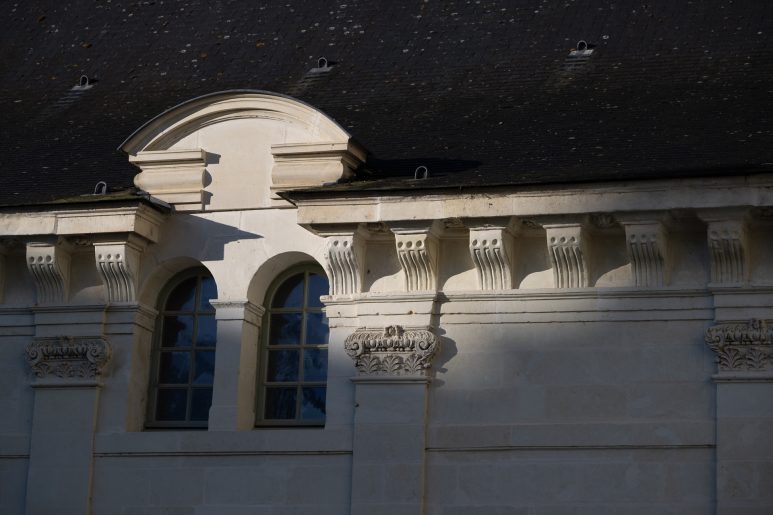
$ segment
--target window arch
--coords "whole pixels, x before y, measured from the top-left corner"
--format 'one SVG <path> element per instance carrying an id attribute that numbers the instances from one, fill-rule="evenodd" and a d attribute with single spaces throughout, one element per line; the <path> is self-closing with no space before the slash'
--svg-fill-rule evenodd
<path id="1" fill-rule="evenodd" d="M 323 311 L 320 296 L 329 294 L 329 283 L 321 267 L 307 265 L 291 269 L 277 278 L 269 289 L 265 305 L 267 307 L 263 327 L 260 357 L 260 376 L 257 411 L 258 425 L 324 425 L 326 409 L 326 398 L 328 351 L 328 322 Z"/>
<path id="2" fill-rule="evenodd" d="M 204 268 L 195 268 L 177 275 L 169 283 L 160 296 L 159 311 L 154 338 L 147 427 L 171 427 L 206 428 L 212 399 L 215 357 L 216 335 L 215 309 L 209 301 L 217 296 L 216 284 L 211 274 Z"/>

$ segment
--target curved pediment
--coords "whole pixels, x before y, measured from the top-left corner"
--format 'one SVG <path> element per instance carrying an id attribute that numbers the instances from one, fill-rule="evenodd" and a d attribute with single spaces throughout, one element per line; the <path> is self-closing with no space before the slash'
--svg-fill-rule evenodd
<path id="1" fill-rule="evenodd" d="M 120 147 L 141 171 L 134 179 L 138 187 L 173 205 L 179 210 L 198 211 L 266 207 L 277 203 L 275 193 L 279 190 L 318 186 L 350 177 L 365 157 L 365 151 L 353 142 L 349 133 L 324 113 L 300 101 L 281 95 L 260 91 L 239 90 L 216 93 L 185 102 L 152 119 L 130 136 Z"/>

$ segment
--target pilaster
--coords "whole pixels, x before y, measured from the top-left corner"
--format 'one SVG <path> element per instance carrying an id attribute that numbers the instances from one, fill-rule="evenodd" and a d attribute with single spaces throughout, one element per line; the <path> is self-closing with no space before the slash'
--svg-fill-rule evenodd
<path id="1" fill-rule="evenodd" d="M 469 235 L 470 253 L 478 275 L 478 287 L 482 290 L 507 290 L 513 288 L 513 250 L 514 234 L 508 223 L 498 226 L 470 226 Z"/>
<path id="2" fill-rule="evenodd" d="M 582 288 L 590 286 L 589 275 L 589 262 L 587 238 L 587 233 L 582 224 L 572 223 L 568 224 L 544 224 L 547 236 L 548 249 L 553 271 L 555 287 L 563 289 L 568 288 Z"/>
<path id="3" fill-rule="evenodd" d="M 253 429 L 255 420 L 258 349 L 259 335 L 264 308 L 246 300 L 212 300 L 211 304 L 215 307 L 217 324 L 217 347 L 215 365 L 215 379 L 212 405 L 210 409 L 209 429 L 230 431 Z"/>
<path id="4" fill-rule="evenodd" d="M 90 511 L 91 483 L 93 472 L 93 437 L 97 416 L 99 392 L 102 376 L 110 360 L 111 348 L 107 341 L 98 337 L 36 338 L 27 348 L 26 357 L 32 373 L 32 385 L 35 389 L 31 433 L 26 506 L 26 515 L 49 514 L 53 505 L 62 513 L 88 515 Z"/>
<path id="5" fill-rule="evenodd" d="M 746 513 L 745 509 L 750 509 L 756 513 L 773 512 L 773 502 L 768 494 L 769 486 L 761 478 L 767 477 L 773 465 L 773 407 L 773 330 L 765 320 L 755 319 L 746 322 L 723 322 L 707 329 L 705 341 L 716 357 L 717 372 L 713 377 L 716 384 L 716 474 L 717 514 Z"/>
<path id="6" fill-rule="evenodd" d="M 355 383 L 355 405 L 351 511 L 352 515 L 367 515 L 377 513 L 424 514 L 424 508 L 427 389 L 429 380 L 428 371 L 439 346 L 438 339 L 429 328 L 404 328 L 400 326 L 389 326 L 382 329 L 359 328 L 345 340 L 346 351 L 355 362 L 359 374 L 351 380 Z"/>
<path id="7" fill-rule="evenodd" d="M 33 242 L 27 244 L 26 250 L 27 266 L 31 274 L 36 288 L 38 304 L 65 304 L 69 297 L 70 269 L 70 249 L 63 240 L 56 243 Z"/>

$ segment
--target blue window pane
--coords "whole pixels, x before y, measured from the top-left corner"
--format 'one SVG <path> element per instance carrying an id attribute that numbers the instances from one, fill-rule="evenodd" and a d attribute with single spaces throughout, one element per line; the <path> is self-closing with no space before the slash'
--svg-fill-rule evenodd
<path id="1" fill-rule="evenodd" d="M 191 415 L 190 420 L 195 421 L 207 421 L 212 401 L 212 388 L 197 388 L 192 390 L 191 409 Z"/>
<path id="2" fill-rule="evenodd" d="M 271 316 L 270 323 L 269 345 L 298 345 L 300 342 L 301 332 L 302 314 L 298 313 L 287 313 L 283 314 L 275 314 Z"/>
<path id="3" fill-rule="evenodd" d="M 156 403 L 156 420 L 161 421 L 178 421 L 185 420 L 186 416 L 187 394 L 187 389 L 171 389 L 159 388 Z"/>
<path id="4" fill-rule="evenodd" d="M 304 274 L 300 273 L 285 280 L 276 292 L 272 301 L 272 307 L 302 307 L 303 302 L 304 284 Z"/>
<path id="5" fill-rule="evenodd" d="M 304 381 L 310 382 L 313 381 L 326 381 L 327 377 L 327 373 L 328 351 L 325 349 L 306 349 L 304 352 Z"/>
<path id="6" fill-rule="evenodd" d="M 306 324 L 306 339 L 305 344 L 310 345 L 326 345 L 328 342 L 328 333 L 329 335 L 328 321 L 324 313 L 307 313 Z"/>
<path id="7" fill-rule="evenodd" d="M 301 419 L 306 420 L 324 420 L 326 411 L 325 405 L 326 401 L 326 387 L 307 387 L 302 389 L 301 414 Z"/>
<path id="8" fill-rule="evenodd" d="M 163 321 L 162 344 L 163 347 L 189 347 L 192 343 L 194 320 L 193 316 L 165 316 Z"/>
<path id="9" fill-rule="evenodd" d="M 215 351 L 210 351 L 202 352 L 200 351 L 195 353 L 195 370 L 193 382 L 195 384 L 213 384 L 215 357 Z"/>
<path id="10" fill-rule="evenodd" d="M 201 277 L 201 291 L 200 296 L 199 309 L 205 311 L 213 311 L 214 309 L 210 302 L 211 299 L 217 298 L 217 294 L 216 283 L 212 277 Z"/>
<path id="11" fill-rule="evenodd" d="M 215 317 L 211 315 L 199 315 L 197 321 L 198 322 L 196 344 L 197 347 L 214 347 L 216 344 L 216 338 L 217 326 Z"/>
<path id="12" fill-rule="evenodd" d="M 189 380 L 190 368 L 190 352 L 162 352 L 159 368 L 159 384 L 187 384 Z"/>
<path id="13" fill-rule="evenodd" d="M 194 307 L 197 277 L 191 277 L 181 282 L 178 286 L 173 289 L 168 298 L 166 305 L 166 311 L 192 311 Z"/>
<path id="14" fill-rule="evenodd" d="M 310 273 L 308 276 L 308 295 L 307 306 L 312 307 L 321 307 L 322 305 L 320 297 L 324 295 L 328 295 L 329 289 L 328 281 L 326 277 L 318 274 Z"/>
<path id="15" fill-rule="evenodd" d="M 295 387 L 291 388 L 267 388 L 266 391 L 264 418 L 270 420 L 280 420 L 295 419 L 297 391 Z"/>
<path id="16" fill-rule="evenodd" d="M 279 350 L 269 352 L 267 374 L 267 381 L 272 382 L 276 382 L 297 381 L 299 369 L 299 351 L 295 350 Z"/>

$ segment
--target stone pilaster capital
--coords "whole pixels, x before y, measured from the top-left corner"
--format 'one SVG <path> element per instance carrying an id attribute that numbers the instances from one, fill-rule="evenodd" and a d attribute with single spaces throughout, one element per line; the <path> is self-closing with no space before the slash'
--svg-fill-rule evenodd
<path id="1" fill-rule="evenodd" d="M 260 328 L 265 308 L 248 300 L 232 299 L 234 300 L 222 300 L 218 299 L 209 301 L 215 309 L 215 316 L 218 321 L 243 321 Z"/>
<path id="2" fill-rule="evenodd" d="M 763 320 L 753 319 L 747 322 L 724 322 L 708 328 L 705 335 L 705 341 L 708 347 L 715 353 L 718 370 L 715 380 L 766 380 L 773 381 L 773 329 Z"/>
<path id="3" fill-rule="evenodd" d="M 353 360 L 360 376 L 402 377 L 411 376 L 423 377 L 427 375 L 433 358 L 439 349 L 439 340 L 429 327 L 410 328 L 394 325 L 382 329 L 360 328 L 346 338 L 344 344 L 346 352 Z"/>
<path id="4" fill-rule="evenodd" d="M 33 386 L 37 387 L 98 386 L 107 365 L 111 357 L 111 347 L 107 341 L 99 337 L 53 337 L 51 338 L 36 338 L 26 347 L 26 359 L 34 375 Z"/>

